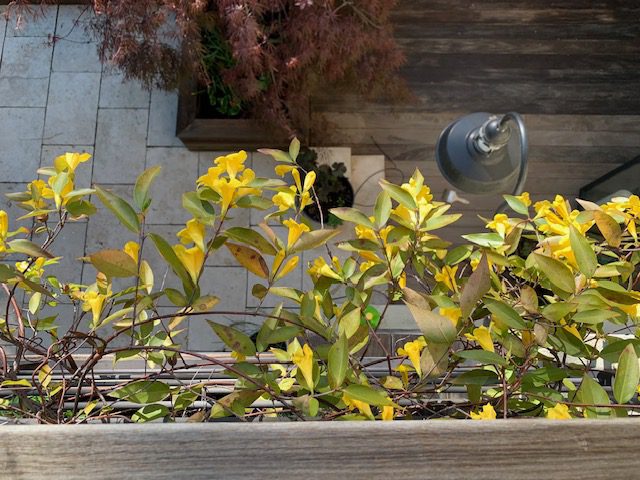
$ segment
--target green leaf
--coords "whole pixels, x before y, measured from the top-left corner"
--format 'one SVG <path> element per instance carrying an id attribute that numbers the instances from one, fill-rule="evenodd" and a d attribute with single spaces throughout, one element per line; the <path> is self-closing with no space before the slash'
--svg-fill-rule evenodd
<path id="1" fill-rule="evenodd" d="M 499 320 L 511 328 L 521 330 L 526 328 L 526 324 L 522 318 L 515 309 L 501 301 L 490 299 L 486 299 L 485 304 L 491 313 Z"/>
<path id="2" fill-rule="evenodd" d="M 16 253 L 21 253 L 33 257 L 53 258 L 53 255 L 48 252 L 29 240 L 23 239 L 17 239 L 9 242 L 8 241 L 8 245 L 11 250 Z"/>
<path id="3" fill-rule="evenodd" d="M 548 256 L 535 253 L 531 253 L 533 258 L 540 271 L 546 276 L 553 286 L 562 291 L 568 293 L 575 293 L 575 281 L 574 276 L 570 269 L 563 263 Z"/>
<path id="4" fill-rule="evenodd" d="M 618 403 L 623 404 L 629 402 L 635 394 L 640 380 L 640 370 L 638 361 L 638 357 L 633 346 L 629 344 L 624 349 L 619 357 L 618 366 L 613 385 L 613 390 L 614 396 Z"/>
<path id="5" fill-rule="evenodd" d="M 182 263 L 176 255 L 173 249 L 167 241 L 159 235 L 153 233 L 148 235 L 154 243 L 158 251 L 173 271 L 182 281 L 186 285 L 194 285 L 190 275 L 187 271 Z"/>
<path id="6" fill-rule="evenodd" d="M 580 386 L 576 393 L 575 399 L 576 403 L 591 405 L 609 405 L 610 401 L 609 396 L 602 386 L 586 374 L 585 373 Z M 597 407 L 592 407 L 590 408 L 585 408 L 584 415 L 588 418 L 606 418 L 610 416 L 611 412 L 611 408 Z"/>
<path id="7" fill-rule="evenodd" d="M 470 242 L 483 247 L 494 248 L 504 245 L 504 240 L 501 236 L 496 233 L 479 233 L 475 234 L 471 234 L 465 235 L 460 236 Z"/>
<path id="8" fill-rule="evenodd" d="M 454 385 L 491 385 L 498 384 L 499 380 L 497 374 L 493 371 L 482 369 L 474 369 L 476 370 L 467 371 L 453 378 L 451 382 Z"/>
<path id="9" fill-rule="evenodd" d="M 620 225 L 609 215 L 602 211 L 593 211 L 594 218 L 599 229 L 607 242 L 611 247 L 616 248 L 620 246 L 622 235 L 622 231 Z"/>
<path id="10" fill-rule="evenodd" d="M 450 214 L 448 215 L 442 215 L 434 216 L 428 219 L 425 223 L 423 227 L 424 230 L 427 231 L 439 229 L 449 225 L 455 222 L 461 218 L 463 214 Z"/>
<path id="11" fill-rule="evenodd" d="M 471 314 L 479 300 L 490 291 L 491 285 L 491 279 L 486 254 L 483 255 L 476 269 L 471 275 L 464 288 L 460 297 L 460 305 L 462 317 L 465 318 Z"/>
<path id="12" fill-rule="evenodd" d="M 315 248 L 325 244 L 327 242 L 332 238 L 341 232 L 338 230 L 321 229 L 308 232 L 304 232 L 290 250 L 290 253 L 295 253 Z"/>
<path id="13" fill-rule="evenodd" d="M 372 388 L 364 385 L 352 384 L 342 390 L 352 398 L 374 406 L 396 406 L 387 396 L 384 392 Z"/>
<path id="14" fill-rule="evenodd" d="M 253 247 L 259 251 L 267 255 L 275 255 L 277 251 L 272 244 L 256 231 L 250 228 L 238 227 L 229 228 L 225 233 L 226 235 L 234 240 L 244 243 Z"/>
<path id="15" fill-rule="evenodd" d="M 569 236 L 571 247 L 576 259 L 580 271 L 589 278 L 592 277 L 598 265 L 596 254 L 585 236 L 584 236 L 571 224 Z"/>
<path id="16" fill-rule="evenodd" d="M 149 194 L 149 190 L 156 176 L 158 175 L 162 168 L 161 166 L 153 166 L 144 171 L 137 179 L 134 188 L 133 194 L 134 202 L 141 211 L 145 211 L 149 207 L 150 201 Z"/>
<path id="17" fill-rule="evenodd" d="M 246 356 L 253 356 L 257 352 L 254 344 L 250 337 L 240 331 L 228 326 L 207 320 L 207 322 L 222 341 L 232 350 Z"/>
<path id="18" fill-rule="evenodd" d="M 524 215 L 528 215 L 528 208 L 523 201 L 515 196 L 511 195 L 503 195 L 503 197 L 511 209 L 518 213 Z"/>
<path id="19" fill-rule="evenodd" d="M 90 255 L 89 258 L 94 267 L 108 277 L 121 277 L 123 278 L 137 275 L 137 264 L 129 255 L 122 251 L 118 250 L 103 250 Z"/>
<path id="20" fill-rule="evenodd" d="M 206 224 L 211 224 L 216 216 L 210 204 L 206 203 L 201 199 L 199 197 L 197 192 L 191 191 L 189 192 L 185 192 L 182 196 L 182 204 L 183 208 L 193 215 L 197 219 Z"/>
<path id="21" fill-rule="evenodd" d="M 163 418 L 169 415 L 169 410 L 166 406 L 159 404 L 150 404 L 142 407 L 133 414 L 131 418 L 134 422 L 139 423 L 149 422 Z"/>
<path id="22" fill-rule="evenodd" d="M 400 204 L 411 210 L 415 210 L 417 206 L 413 198 L 410 193 L 398 186 L 390 183 L 385 180 L 380 180 L 379 185 L 380 183 L 381 188 L 389 194 L 389 196 Z"/>
<path id="23" fill-rule="evenodd" d="M 163 400 L 170 395 L 170 388 L 168 384 L 158 381 L 139 380 L 130 383 L 111 392 L 108 395 L 115 398 L 141 404 L 146 404 L 158 402 Z"/>
<path id="24" fill-rule="evenodd" d="M 366 215 L 355 208 L 342 207 L 340 208 L 336 208 L 330 209 L 330 212 L 341 220 L 349 222 L 370 228 L 374 228 L 374 225 Z"/>
<path id="25" fill-rule="evenodd" d="M 444 259 L 444 262 L 446 265 L 453 266 L 465 260 L 470 257 L 473 250 L 471 246 L 467 245 L 461 245 L 448 251 L 448 252 Z"/>
<path id="26" fill-rule="evenodd" d="M 404 296 L 403 300 L 408 307 L 419 328 L 425 337 L 428 343 L 430 342 L 440 344 L 450 345 L 457 338 L 457 332 L 451 321 L 448 318 L 431 311 L 427 301 L 418 293 L 406 287 L 403 291 Z"/>
<path id="27" fill-rule="evenodd" d="M 102 189 L 96 186 L 95 189 L 99 198 L 102 202 L 120 221 L 126 228 L 135 233 L 138 233 L 140 229 L 140 224 L 139 219 L 134 209 L 122 198 L 108 191 Z"/>
<path id="28" fill-rule="evenodd" d="M 347 337 L 343 333 L 331 347 L 328 354 L 328 378 L 331 388 L 339 388 L 344 382 L 349 365 L 348 346 Z"/>
<path id="29" fill-rule="evenodd" d="M 378 196 L 374 208 L 374 215 L 375 227 L 379 229 L 383 228 L 386 224 L 390 216 L 392 208 L 392 204 L 391 199 L 389 195 L 386 191 L 381 191 Z"/>
<path id="30" fill-rule="evenodd" d="M 455 355 L 466 360 L 471 360 L 483 364 L 490 364 L 502 366 L 507 366 L 508 364 L 507 360 L 501 356 L 493 352 L 482 350 L 467 350 L 458 352 L 457 351 Z"/>
<path id="31" fill-rule="evenodd" d="M 22 379 L 18 380 L 5 380 L 0 383 L 0 388 L 33 388 L 33 387 L 29 381 L 25 379 Z"/>

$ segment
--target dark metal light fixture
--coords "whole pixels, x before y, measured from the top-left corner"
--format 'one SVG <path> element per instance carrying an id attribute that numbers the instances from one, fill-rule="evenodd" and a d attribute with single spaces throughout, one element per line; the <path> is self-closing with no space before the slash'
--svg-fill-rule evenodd
<path id="1" fill-rule="evenodd" d="M 506 193 L 511 189 L 515 195 L 522 193 L 527 173 L 527 135 L 522 118 L 518 113 L 512 112 L 499 117 L 488 113 L 473 113 L 458 119 L 449 125 L 440 135 L 436 148 L 436 160 L 439 168 L 443 175 L 455 188 L 470 194 L 491 194 Z M 517 128 L 520 142 L 512 141 L 512 124 Z"/>

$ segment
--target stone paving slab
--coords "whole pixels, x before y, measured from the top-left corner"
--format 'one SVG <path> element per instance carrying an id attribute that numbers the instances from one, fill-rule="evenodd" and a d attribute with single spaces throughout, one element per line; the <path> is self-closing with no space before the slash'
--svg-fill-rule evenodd
<path id="1" fill-rule="evenodd" d="M 195 190 L 195 184 L 198 174 L 198 153 L 190 152 L 186 148 L 168 147 L 147 148 L 147 155 L 146 164 L 147 168 L 161 165 L 162 169 L 151 188 L 150 193 L 153 200 L 147 218 L 148 222 L 155 223 L 184 224 L 192 215 L 182 208 L 182 193 Z"/>
<path id="2" fill-rule="evenodd" d="M 139 82 L 131 80 L 125 81 L 123 75 L 117 72 L 111 70 L 107 70 L 103 73 L 100 94 L 99 108 L 149 108 L 150 96 L 150 92 L 143 87 Z"/>
<path id="3" fill-rule="evenodd" d="M 2 64 L 0 66 L 0 106 L 31 107 L 46 107 L 49 81 L 51 57 L 53 49 L 44 39 L 37 37 L 32 38 L 26 37 L 10 37 L 5 40 L 3 48 Z"/>
<path id="4" fill-rule="evenodd" d="M 45 126 L 44 143 L 62 145 L 94 145 L 96 126 L 96 113 L 100 80 L 100 73 L 81 73 L 55 72 L 51 75 L 51 80 Z"/>
<path id="5" fill-rule="evenodd" d="M 79 42 L 67 40 L 63 38 L 55 42 L 52 66 L 52 71 L 57 72 L 83 72 L 100 73 L 102 69 L 102 65 L 99 60 L 96 43 L 88 41 Z"/>
<path id="6" fill-rule="evenodd" d="M 3 127 L 0 131 L 0 181 L 27 182 L 34 178 L 39 165 L 45 109 L 41 108 L 0 108 L 0 123 Z"/>
<path id="7" fill-rule="evenodd" d="M 48 5 L 44 6 L 36 6 L 30 7 L 34 15 L 18 15 L 14 12 L 9 16 L 6 35 L 8 37 L 41 37 L 48 38 L 54 35 L 58 10 L 57 6 Z"/>
<path id="8" fill-rule="evenodd" d="M 142 109 L 102 109 L 98 110 L 98 124 L 96 138 L 94 169 L 94 181 L 105 183 L 134 183 L 136 178 L 144 169 L 146 153 L 145 134 L 147 130 L 147 124 L 148 110 Z"/>
<path id="9" fill-rule="evenodd" d="M 2 57 L 2 52 L 5 36 L 6 31 L 7 23 L 6 19 L 4 18 L 4 14 L 6 10 L 6 6 L 0 6 L 0 61 Z"/>
<path id="10" fill-rule="evenodd" d="M 167 92 L 155 90 L 151 94 L 149 117 L 149 125 L 147 139 L 147 146 L 184 146 L 180 140 L 176 137 L 176 123 L 178 107 L 178 96 L 177 92 Z"/>
<path id="11" fill-rule="evenodd" d="M 58 38 L 65 39 L 69 41 L 82 42 L 94 41 L 95 39 L 90 27 L 90 23 L 94 18 L 93 10 L 91 5 L 59 5 L 56 26 L 56 35 Z"/>

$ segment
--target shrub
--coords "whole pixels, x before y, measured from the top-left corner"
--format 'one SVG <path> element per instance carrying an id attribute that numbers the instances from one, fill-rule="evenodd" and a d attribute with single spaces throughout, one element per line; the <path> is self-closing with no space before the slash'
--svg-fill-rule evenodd
<path id="1" fill-rule="evenodd" d="M 100 39 L 100 57 L 123 71 L 126 77 L 141 80 L 145 85 L 173 89 L 186 79 L 195 78 L 207 86 L 211 104 L 221 115 L 251 114 L 269 126 L 280 126 L 290 134 L 304 129 L 308 121 L 308 99 L 331 88 L 343 86 L 370 97 L 383 95 L 391 98 L 406 96 L 407 91 L 396 73 L 405 59 L 394 39 L 389 16 L 398 0 L 217 0 L 212 2 L 185 0 L 93 0 L 93 10 L 96 15 L 92 26 Z M 24 8 L 25 0 L 16 0 Z"/>
<path id="2" fill-rule="evenodd" d="M 562 197 L 532 205 L 527 194 L 506 198 L 515 215 L 498 214 L 486 224 L 489 231 L 463 236 L 468 243 L 453 248 L 434 233 L 459 219 L 445 203 L 435 201 L 418 170 L 407 183 L 399 186 L 383 181 L 372 217 L 351 208 L 334 209 L 333 214 L 354 227 L 352 239 L 337 244 L 349 257 L 320 256 L 308 266 L 313 286 L 306 292 L 280 285 L 300 261 L 302 252 L 322 246 L 331 249 L 336 230 L 312 230 L 302 222 L 301 210 L 313 201 L 314 175 L 309 172 L 302 181 L 296 161 L 301 146 L 295 140 L 288 151 L 267 150 L 279 162 L 275 173 L 294 182 L 259 178 L 245 165 L 244 151 L 218 158 L 181 201 L 192 217 L 178 234 L 179 244 L 149 231 L 144 219 L 152 200 L 147 192 L 160 168 L 151 167 L 136 180 L 133 205 L 101 187 L 83 188 L 75 184 L 75 172 L 90 156 L 67 153 L 39 172 L 49 180 L 33 180 L 24 192 L 11 195 L 34 221 L 34 229 L 19 228 L 0 212 L 1 281 L 8 298 L 0 328 L 0 339 L 15 349 L 14 359 L 0 348 L 2 369 L 0 408 L 5 415 L 32 416 L 43 422 L 54 423 L 123 418 L 141 421 L 189 416 L 195 421 L 234 415 L 249 420 L 271 415 L 296 419 L 490 418 L 531 416 L 607 418 L 627 415 L 633 404 L 639 381 L 637 324 L 639 313 L 637 229 L 640 201 L 636 196 L 615 199 L 602 206 L 582 201 L 583 211 L 574 211 Z M 84 259 L 96 268 L 96 281 L 89 285 L 70 284 L 46 273 L 57 259 L 52 252 L 60 232 L 67 223 L 95 213 L 92 197 L 97 197 L 139 240 L 90 254 Z M 261 279 L 252 292 L 260 300 L 271 294 L 284 300 L 272 311 L 222 312 L 215 308 L 219 299 L 200 282 L 205 258 L 226 247 L 239 264 Z M 233 353 L 234 359 L 186 351 L 176 338 L 185 318 L 206 322 Z M 390 302 L 400 299 L 407 305 L 421 334 L 388 352 L 375 331 L 385 322 Z M 118 362 L 139 357 L 156 369 L 109 387 L 96 381 L 95 366 L 106 357 Z M 217 380 L 168 384 L 182 369 L 218 366 L 236 380 L 234 390 L 223 396 L 207 389 Z M 153 245 L 183 286 L 171 289 L 156 281 L 146 254 Z M 228 217 L 241 208 L 264 209 L 266 222 L 257 229 L 225 226 Z M 217 320 L 222 313 L 263 317 L 256 339 Z M 49 310 L 65 300 L 75 306 L 70 328 L 64 331 Z M 374 323 L 370 304 L 374 290 L 382 289 L 388 299 Z M 367 346 L 377 342 L 386 352 L 383 358 L 365 359 Z M 594 377 L 596 373 L 612 375 L 612 398 Z M 160 314 L 158 304 L 166 299 L 176 307 L 172 314 Z M 267 222 L 286 227 L 287 239 L 279 239 Z M 118 407 L 120 399 L 140 405 L 135 410 Z M 459 401 L 442 401 L 442 393 L 459 394 Z M 518 248 L 524 241 L 535 244 L 530 253 Z M 52 340 L 48 349 L 38 340 L 45 335 Z M 23 376 L 30 362 L 32 375 Z M 18 304 L 24 291 L 26 306 Z M 617 363 L 616 370 L 603 365 Z"/>

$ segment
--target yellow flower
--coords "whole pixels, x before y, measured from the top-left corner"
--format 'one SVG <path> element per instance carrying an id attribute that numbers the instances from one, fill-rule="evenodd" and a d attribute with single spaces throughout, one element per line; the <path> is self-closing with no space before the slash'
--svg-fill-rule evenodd
<path id="1" fill-rule="evenodd" d="M 92 326 L 97 327 L 99 323 L 101 313 L 107 296 L 99 293 L 96 288 L 92 290 L 90 286 L 89 289 L 82 294 L 83 305 L 82 306 L 82 310 L 86 312 L 91 311 L 93 319 L 92 320 Z"/>
<path id="2" fill-rule="evenodd" d="M 54 163 L 54 167 L 57 172 L 62 172 L 66 170 L 71 173 L 73 173 L 79 164 L 88 161 L 91 157 L 91 155 L 87 153 L 66 153 L 55 158 Z"/>
<path id="3" fill-rule="evenodd" d="M 323 257 L 319 257 L 314 260 L 312 266 L 308 269 L 309 274 L 316 278 L 323 276 L 335 279 L 336 280 L 341 281 L 342 279 L 338 273 L 334 272 Z"/>
<path id="4" fill-rule="evenodd" d="M 179 244 L 173 247 L 175 253 L 195 283 L 197 283 L 200 272 L 204 263 L 205 257 L 204 252 L 197 247 L 193 247 L 188 249 L 183 245 Z"/>
<path id="5" fill-rule="evenodd" d="M 487 351 L 493 352 L 495 351 L 493 342 L 490 331 L 487 327 L 483 326 L 474 329 L 472 334 L 464 334 L 469 340 L 476 341 L 483 349 Z"/>
<path id="6" fill-rule="evenodd" d="M 401 355 L 407 356 L 416 371 L 421 378 L 422 372 L 420 362 L 420 358 L 422 350 L 427 346 L 426 342 L 423 336 L 419 336 L 416 340 L 405 343 L 403 347 L 398 349 L 398 354 Z"/>
<path id="7" fill-rule="evenodd" d="M 291 171 L 291 173 L 294 179 L 296 186 L 298 192 L 303 192 L 302 187 L 300 174 L 298 170 L 296 169 L 295 169 Z"/>
<path id="8" fill-rule="evenodd" d="M 347 393 L 343 393 L 343 400 L 345 404 L 350 410 L 357 409 L 361 413 L 373 421 L 374 417 L 369 404 L 351 397 Z"/>
<path id="9" fill-rule="evenodd" d="M 483 406 L 480 413 L 471 412 L 470 415 L 473 420 L 495 420 L 497 417 L 495 410 L 491 404 L 487 403 L 487 404 Z"/>
<path id="10" fill-rule="evenodd" d="M 139 252 L 139 245 L 138 243 L 133 241 L 128 241 L 124 246 L 123 251 L 128 255 L 136 262 L 138 262 Z"/>
<path id="11" fill-rule="evenodd" d="M 243 149 L 241 151 L 224 156 L 217 157 L 214 162 L 219 167 L 226 172 L 230 178 L 234 178 L 240 172 L 244 170 L 244 163 L 247 158 L 247 154 Z"/>
<path id="12" fill-rule="evenodd" d="M 297 241 L 304 232 L 309 232 L 310 228 L 306 225 L 297 223 L 294 219 L 287 219 L 282 222 L 282 224 L 288 227 L 288 233 L 287 248 L 291 248 Z"/>
<path id="13" fill-rule="evenodd" d="M 454 327 L 457 327 L 458 322 L 462 315 L 461 309 L 458 307 L 440 307 L 439 310 L 439 314 L 449 319 L 452 323 Z"/>
<path id="14" fill-rule="evenodd" d="M 297 169 L 297 167 L 293 165 L 288 165 L 284 164 L 286 165 L 277 165 L 275 168 L 275 173 L 280 176 L 283 177 L 287 173 L 291 172 L 296 169 Z"/>
<path id="15" fill-rule="evenodd" d="M 531 201 L 530 196 L 528 192 L 525 192 L 520 195 L 515 197 L 515 198 L 519 200 L 527 207 L 529 207 L 530 206 L 532 202 Z"/>
<path id="16" fill-rule="evenodd" d="M 394 410 L 393 406 L 387 406 L 383 406 L 383 407 L 381 415 L 381 419 L 384 421 L 389 421 L 393 420 L 394 416 Z"/>
<path id="17" fill-rule="evenodd" d="M 196 219 L 191 219 L 186 223 L 186 227 L 178 232 L 177 235 L 182 244 L 187 245 L 192 242 L 202 251 L 206 251 L 205 244 L 205 226 Z"/>
<path id="18" fill-rule="evenodd" d="M 444 284 L 448 289 L 457 293 L 458 289 L 457 284 L 455 276 L 458 269 L 457 265 L 452 267 L 447 265 L 445 265 L 440 272 L 437 272 L 434 277 L 436 281 Z"/>
<path id="19" fill-rule="evenodd" d="M 572 418 L 569 412 L 569 408 L 566 404 L 558 403 L 552 408 L 548 408 L 546 416 L 548 419 L 559 420 L 564 420 Z"/>
<path id="20" fill-rule="evenodd" d="M 303 191 L 306 192 L 310 190 L 314 184 L 316 179 L 316 173 L 313 171 L 311 171 L 306 174 L 303 187 Z"/>
<path id="21" fill-rule="evenodd" d="M 272 201 L 274 205 L 278 207 L 280 211 L 285 211 L 295 207 L 295 203 L 296 193 L 295 187 L 292 186 L 287 189 L 279 192 L 272 197 Z"/>
<path id="22" fill-rule="evenodd" d="M 513 228 L 509 221 L 508 215 L 501 213 L 495 215 L 492 221 L 486 224 L 486 227 L 495 231 L 501 236 L 504 237 L 510 233 Z"/>
<path id="23" fill-rule="evenodd" d="M 313 377 L 313 352 L 307 343 L 292 353 L 292 361 L 300 371 L 309 389 L 313 391 L 314 386 Z"/>
<path id="24" fill-rule="evenodd" d="M 284 266 L 281 271 L 279 271 L 275 279 L 276 280 L 278 280 L 284 277 L 289 274 L 289 273 L 295 269 L 299 262 L 299 256 L 294 256 L 288 260 Z"/>

